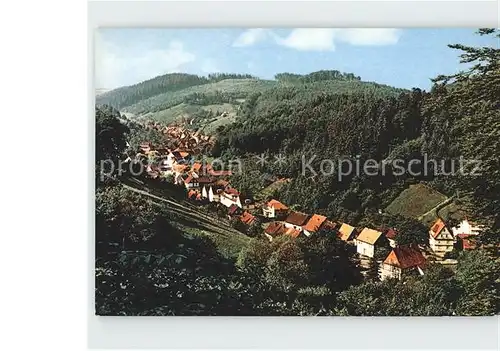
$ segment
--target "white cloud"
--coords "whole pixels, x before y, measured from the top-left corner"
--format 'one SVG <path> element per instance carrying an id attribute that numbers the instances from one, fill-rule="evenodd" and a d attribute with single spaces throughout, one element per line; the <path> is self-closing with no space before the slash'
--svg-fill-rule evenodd
<path id="1" fill-rule="evenodd" d="M 236 47 L 244 47 L 251 46 L 264 39 L 266 39 L 265 38 L 267 34 L 267 30 L 262 28 L 252 28 L 254 29 L 249 29 L 244 32 L 233 42 L 233 46 Z"/>
<path id="2" fill-rule="evenodd" d="M 185 50 L 182 42 L 178 41 L 171 41 L 166 49 L 149 49 L 135 50 L 132 48 L 119 48 L 103 40 L 97 34 L 96 38 L 95 55 L 95 87 L 98 88 L 110 89 L 125 85 L 130 85 L 163 74 L 177 72 L 181 72 L 184 65 L 191 62 L 195 61 L 195 55 Z"/>
<path id="3" fill-rule="evenodd" d="M 401 35 L 401 31 L 397 29 L 389 28 L 353 28 L 351 29 L 342 29 L 338 31 L 338 39 L 342 41 L 346 42 L 352 45 L 392 45 L 397 43 Z"/>
<path id="4" fill-rule="evenodd" d="M 357 46 L 382 45 L 392 45 L 397 43 L 401 35 L 401 31 L 397 29 L 389 28 L 300 28 L 292 30 L 287 36 L 283 37 L 269 30 L 263 29 L 250 29 L 241 34 L 233 44 L 233 46 L 251 46 L 261 41 L 271 37 L 279 45 L 302 51 L 334 51 L 337 42 L 342 42 Z"/>
<path id="5" fill-rule="evenodd" d="M 335 29 L 325 28 L 301 28 L 295 29 L 286 37 L 282 38 L 276 35 L 274 36 L 277 43 L 284 46 L 303 51 L 326 51 L 335 49 L 334 39 Z"/>

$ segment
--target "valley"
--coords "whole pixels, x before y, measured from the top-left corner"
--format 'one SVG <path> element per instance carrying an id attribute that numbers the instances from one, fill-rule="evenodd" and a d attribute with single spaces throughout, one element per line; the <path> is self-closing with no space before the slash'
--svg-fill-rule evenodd
<path id="1" fill-rule="evenodd" d="M 483 66 L 475 66 L 465 73 L 435 77 L 432 90 L 402 89 L 367 81 L 354 74 L 327 69 L 306 74 L 278 73 L 271 79 L 261 79 L 249 74 L 220 73 L 204 76 L 182 73 L 166 74 L 129 86 L 101 93 L 96 98 L 96 263 L 100 280 L 96 287 L 96 310 L 103 315 L 199 315 L 452 316 L 492 315 L 498 313 L 500 190 L 498 160 L 500 134 L 498 49 L 487 54 L 480 48 L 457 46 L 473 62 L 479 58 Z M 452 172 L 454 162 L 463 158 L 479 161 L 482 173 Z M 126 169 L 105 169 L 103 160 Z M 116 288 L 126 280 L 128 288 Z"/>

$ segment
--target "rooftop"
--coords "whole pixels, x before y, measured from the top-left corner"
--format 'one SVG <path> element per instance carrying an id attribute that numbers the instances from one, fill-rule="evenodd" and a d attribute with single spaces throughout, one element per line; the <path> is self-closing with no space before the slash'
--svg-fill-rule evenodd
<path id="1" fill-rule="evenodd" d="M 192 170 L 196 172 L 199 172 L 200 168 L 201 170 L 202 165 L 201 163 L 195 162 L 192 166 Z"/>
<path id="2" fill-rule="evenodd" d="M 268 207 L 272 207 L 276 210 L 288 210 L 288 207 L 279 201 L 274 199 L 271 199 L 267 204 Z"/>
<path id="3" fill-rule="evenodd" d="M 216 187 L 217 186 L 227 187 L 229 184 L 229 182 L 225 180 L 217 180 L 215 183 Z"/>
<path id="4" fill-rule="evenodd" d="M 445 228 L 445 224 L 441 218 L 438 218 L 431 228 L 430 232 L 434 239 L 435 238 L 436 238 L 439 233 Z"/>
<path id="5" fill-rule="evenodd" d="M 352 234 L 355 229 L 354 227 L 348 224 L 344 223 L 343 223 L 339 229 L 340 237 L 341 240 L 346 241 L 350 238 Z"/>
<path id="6" fill-rule="evenodd" d="M 309 216 L 310 215 L 299 212 L 292 211 L 288 216 L 285 221 L 286 222 L 292 224 L 292 225 L 301 226 L 305 224 Z"/>
<path id="7" fill-rule="evenodd" d="M 319 229 L 326 220 L 327 219 L 325 216 L 314 214 L 304 226 L 303 229 L 308 231 L 309 232 L 315 232 L 319 230 Z"/>
<path id="8" fill-rule="evenodd" d="M 235 188 L 230 187 L 225 190 L 225 193 L 231 195 L 238 196 L 240 195 L 240 191 L 239 193 Z"/>
<path id="9" fill-rule="evenodd" d="M 239 208 L 240 209 L 236 204 L 232 204 L 228 209 L 228 213 L 229 215 L 233 215 L 238 212 Z"/>
<path id="10" fill-rule="evenodd" d="M 287 228 L 284 234 L 293 237 L 291 238 L 296 238 L 301 234 L 301 230 L 296 229 L 292 228 Z"/>
<path id="11" fill-rule="evenodd" d="M 402 269 L 425 266 L 426 260 L 419 249 L 413 246 L 403 246 L 394 248 L 384 261 L 385 264 L 387 264 L 398 267 Z"/>
<path id="12" fill-rule="evenodd" d="M 210 175 L 215 176 L 228 176 L 232 175 L 232 172 L 230 171 L 224 171 L 222 170 L 218 171 L 211 169 L 209 169 L 208 172 Z"/>
<path id="13" fill-rule="evenodd" d="M 390 228 L 385 232 L 385 236 L 389 239 L 394 240 L 397 234 L 396 230 L 394 228 Z"/>
<path id="14" fill-rule="evenodd" d="M 283 223 L 279 222 L 271 222 L 267 227 L 265 230 L 265 233 L 273 237 L 284 233 L 285 232 L 285 228 Z"/>
<path id="15" fill-rule="evenodd" d="M 465 250 L 475 249 L 476 248 L 476 244 L 475 239 L 476 235 L 472 234 L 458 234 L 457 236 L 460 240 L 462 243 L 462 248 Z"/>
<path id="16" fill-rule="evenodd" d="M 242 215 L 240 217 L 241 222 L 245 223 L 244 224 L 250 225 L 257 219 L 253 215 L 246 211 L 244 211 Z"/>
<path id="17" fill-rule="evenodd" d="M 361 232 L 356 239 L 356 240 L 364 242 L 373 245 L 375 244 L 382 234 L 382 232 L 373 229 L 367 228 L 365 227 Z"/>

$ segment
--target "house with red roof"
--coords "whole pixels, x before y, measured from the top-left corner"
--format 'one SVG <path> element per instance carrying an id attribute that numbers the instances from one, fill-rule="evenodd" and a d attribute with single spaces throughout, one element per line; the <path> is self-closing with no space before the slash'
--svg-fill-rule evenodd
<path id="1" fill-rule="evenodd" d="M 200 171 L 202 167 L 202 163 L 196 162 L 192 164 L 191 171 L 196 174 L 198 175 L 196 176 L 200 176 Z"/>
<path id="2" fill-rule="evenodd" d="M 302 232 L 303 228 L 301 227 L 306 224 L 309 217 L 309 215 L 304 213 L 293 211 L 289 213 L 289 214 L 284 221 L 287 228 L 293 228 Z"/>
<path id="3" fill-rule="evenodd" d="M 171 154 L 175 162 L 179 164 L 184 164 L 186 161 L 182 155 L 180 151 L 172 151 Z"/>
<path id="4" fill-rule="evenodd" d="M 242 209 L 236 205 L 234 204 L 228 208 L 228 213 L 227 211 L 228 216 L 228 219 L 230 219 L 234 216 L 239 215 L 242 213 Z"/>
<path id="5" fill-rule="evenodd" d="M 302 230 L 293 228 L 286 228 L 285 232 L 282 234 L 289 236 L 293 238 L 297 238 L 301 236 L 302 235 L 304 235 Z"/>
<path id="6" fill-rule="evenodd" d="M 462 250 L 472 250 L 476 248 L 477 247 L 476 242 L 476 235 L 472 234 L 457 234 L 456 238 L 459 246 Z"/>
<path id="7" fill-rule="evenodd" d="M 221 177 L 230 176 L 232 175 L 232 171 L 228 170 L 214 170 L 211 164 L 207 163 L 209 164 L 202 165 L 204 166 L 200 169 L 200 173 L 201 172 L 208 175 L 216 177 Z"/>
<path id="8" fill-rule="evenodd" d="M 281 222 L 272 222 L 265 228 L 264 232 L 265 236 L 271 241 L 276 237 L 285 233 L 288 228 L 286 228 L 284 224 Z"/>
<path id="9" fill-rule="evenodd" d="M 262 208 L 263 212 L 263 216 L 267 218 L 283 218 L 288 212 L 289 208 L 278 200 L 273 199 L 266 203 L 266 205 Z"/>
<path id="10" fill-rule="evenodd" d="M 426 264 L 426 259 L 418 248 L 417 246 L 400 246 L 393 249 L 382 263 L 380 271 L 380 276 L 381 280 L 390 278 L 401 279 L 401 277 L 407 274 L 415 273 L 423 275 Z"/>
<path id="11" fill-rule="evenodd" d="M 246 211 L 244 211 L 240 216 L 239 218 L 242 223 L 248 226 L 252 225 L 256 220 L 256 217 Z"/>
<path id="12" fill-rule="evenodd" d="M 188 159 L 190 156 L 190 151 L 186 150 L 176 150 L 183 159 Z"/>
<path id="13" fill-rule="evenodd" d="M 211 169 L 208 171 L 209 175 L 217 177 L 231 176 L 232 175 L 232 171 L 228 170 L 229 171 L 220 170 L 218 171 Z"/>
<path id="14" fill-rule="evenodd" d="M 310 236 L 314 233 L 320 230 L 325 222 L 327 221 L 327 217 L 321 215 L 315 214 L 313 214 L 310 218 L 306 223 L 306 224 L 302 226 L 303 231 L 306 236 Z"/>
<path id="15" fill-rule="evenodd" d="M 449 231 L 444 222 L 441 218 L 438 218 L 434 224 L 431 227 L 429 231 L 429 245 L 431 249 L 437 256 L 444 257 L 445 254 L 452 251 L 454 247 L 454 243 L 455 239 L 451 232 Z"/>
<path id="16" fill-rule="evenodd" d="M 227 180 L 219 179 L 215 182 L 215 186 L 221 187 L 223 189 L 227 188 L 229 186 L 229 182 Z"/>
<path id="17" fill-rule="evenodd" d="M 394 228 L 383 229 L 382 231 L 387 239 L 391 247 L 395 248 L 397 245 L 395 238 L 396 238 L 397 232 Z"/>
<path id="18" fill-rule="evenodd" d="M 177 164 L 173 161 L 172 160 L 173 164 L 172 169 L 176 175 L 183 174 L 187 172 L 188 166 L 186 165 Z"/>

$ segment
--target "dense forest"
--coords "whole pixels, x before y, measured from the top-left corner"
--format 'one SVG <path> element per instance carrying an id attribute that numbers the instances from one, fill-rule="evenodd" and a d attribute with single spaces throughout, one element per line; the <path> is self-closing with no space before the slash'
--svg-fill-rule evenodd
<path id="1" fill-rule="evenodd" d="M 479 236 L 480 243 L 500 245 L 500 49 L 469 47 L 457 44 L 449 47 L 459 51 L 461 60 L 468 68 L 454 75 L 435 77 L 432 91 L 387 89 L 374 83 L 362 85 L 357 76 L 334 71 L 302 76 L 288 73 L 278 74 L 275 79 L 287 83 L 247 95 L 233 123 L 219 127 L 212 156 L 224 159 L 240 158 L 252 168 L 230 180 L 232 184 L 250 194 L 263 187 L 262 174 L 292 179 L 275 193 L 277 198 L 299 210 L 318 213 L 359 226 L 396 226 L 406 228 L 398 239 L 400 243 L 421 243 L 427 239 L 427 229 L 418 221 L 380 213 L 408 184 L 426 183 L 447 194 L 457 193 L 469 215 L 487 224 L 488 230 Z M 258 236 L 251 239 L 236 257 L 223 256 L 209 238 L 185 234 L 176 224 L 180 219 L 166 207 L 128 190 L 117 180 L 103 180 L 96 178 L 96 313 L 102 315 L 349 315 L 379 316 L 490 315 L 499 312 L 500 265 L 497 251 L 474 250 L 461 253 L 455 270 L 436 264 L 430 264 L 425 276 L 410 276 L 400 280 L 361 279 L 352 247 L 338 239 L 334 231 L 323 230 L 306 240 L 281 237 L 271 242 Z M 100 159 L 118 159 L 126 149 L 126 141 L 137 140 L 137 127 L 120 123 L 120 113 L 113 108 L 96 107 L 96 169 Z M 100 101 L 116 108 L 139 101 L 169 89 L 177 89 L 226 76 L 203 78 L 180 74 L 169 82 L 160 77 L 110 94 Z M 388 171 L 377 176 L 347 175 L 340 180 L 336 177 L 301 172 L 302 155 L 315 157 L 310 166 L 318 170 L 322 159 L 378 160 L 388 167 Z M 395 176 L 393 160 L 423 160 L 427 158 L 447 160 L 439 171 L 434 164 L 426 174 L 415 176 L 406 172 Z M 461 157 L 480 161 L 482 174 L 460 173 L 453 176 L 443 174 Z M 286 163 L 256 167 L 251 159 L 260 154 L 286 156 Z M 481 29 L 478 34 L 500 38 L 500 30 Z M 328 89 L 333 79 L 345 83 L 345 89 Z M 190 95 L 194 103 L 217 95 Z"/>
<path id="2" fill-rule="evenodd" d="M 333 80 L 356 80 L 360 81 L 362 77 L 356 76 L 352 73 L 345 73 L 335 70 L 322 70 L 305 75 L 301 75 L 292 73 L 279 73 L 275 75 L 275 79 L 279 81 L 288 82 L 303 82 L 301 83 Z"/>
<path id="3" fill-rule="evenodd" d="M 134 85 L 116 89 L 98 96 L 97 100 L 97 104 L 108 105 L 118 109 L 128 106 L 161 93 L 178 91 L 189 87 L 216 82 L 227 79 L 256 79 L 252 76 L 247 74 L 235 74 L 217 73 L 211 74 L 206 77 L 201 77 L 196 75 L 180 73 L 173 73 L 156 77 Z"/>
<path id="4" fill-rule="evenodd" d="M 323 210 L 327 215 L 356 223 L 369 213 L 375 213 L 386 206 L 406 185 L 418 182 L 426 182 L 446 193 L 458 192 L 472 214 L 487 218 L 498 228 L 499 163 L 496 157 L 500 152 L 498 140 L 500 90 L 498 68 L 499 56 L 498 49 L 464 47 L 459 44 L 450 47 L 464 51 L 461 57 L 464 63 L 475 63 L 469 71 L 448 77 L 437 77 L 430 93 L 416 89 L 395 96 L 367 93 L 340 94 L 335 91 L 318 91 L 307 94 L 296 88 L 283 88 L 253 95 L 246 101 L 236 122 L 218 129 L 218 141 L 213 151 L 215 155 L 223 158 L 244 157 L 262 153 L 287 155 L 287 163 L 279 167 L 272 164 L 261 171 L 279 174 L 294 179 L 278 195 L 287 203 L 299 204 L 300 208 L 311 212 Z M 308 160 L 313 159 L 310 166 L 319 173 L 321 160 L 359 160 L 361 164 L 369 158 L 385 164 L 386 171 L 377 176 L 351 174 L 341 178 L 311 173 L 301 174 L 303 155 Z M 481 176 L 449 176 L 452 164 L 460 158 L 479 161 L 484 169 Z M 406 172 L 399 174 L 394 171 L 393 160 L 401 160 L 405 164 L 414 159 L 421 160 L 420 165 L 413 165 L 413 176 Z M 257 190 L 260 186 L 259 179 L 252 174 L 244 181 L 247 185 L 253 181 Z M 437 164 L 429 162 L 426 173 L 423 168 L 426 160 L 439 160 Z M 480 35 L 498 35 L 498 33 L 485 30 Z"/>
<path id="5" fill-rule="evenodd" d="M 334 70 L 328 71 L 324 70 L 304 75 L 281 73 L 276 75 L 274 80 L 263 80 L 247 74 L 215 73 L 205 77 L 190 74 L 176 73 L 164 75 L 133 85 L 116 89 L 96 96 L 96 105 L 109 105 L 116 109 L 129 111 L 137 115 L 165 110 L 183 103 L 199 105 L 221 104 L 226 103 L 239 104 L 239 100 L 243 100 L 258 92 L 264 93 L 285 88 L 286 94 L 297 92 L 308 95 L 312 92 L 331 90 L 348 93 L 359 91 L 395 95 L 404 90 L 371 82 L 364 82 L 352 73 L 344 73 Z"/>

